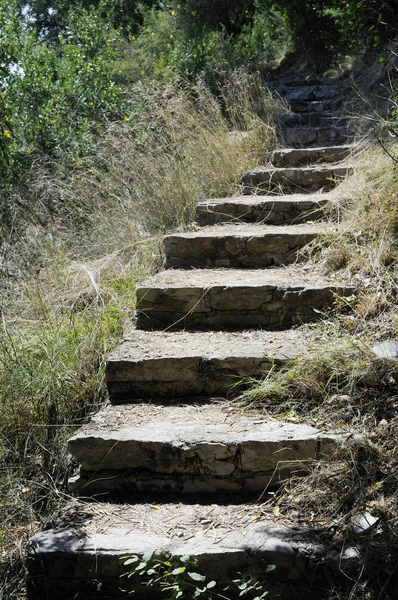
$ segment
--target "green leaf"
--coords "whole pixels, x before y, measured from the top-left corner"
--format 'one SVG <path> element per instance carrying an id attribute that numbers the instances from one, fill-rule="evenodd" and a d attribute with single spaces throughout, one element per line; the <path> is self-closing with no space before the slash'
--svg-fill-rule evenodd
<path id="1" fill-rule="evenodd" d="M 132 564 L 138 561 L 139 560 L 137 556 L 129 558 L 122 564 L 127 565 Z"/>
<path id="2" fill-rule="evenodd" d="M 150 552 L 144 553 L 142 557 L 142 560 L 148 562 L 151 560 L 153 556 L 153 552 L 151 550 Z"/>
<path id="3" fill-rule="evenodd" d="M 162 587 L 162 591 L 175 590 L 179 590 L 180 588 L 178 584 L 177 583 L 175 584 Z"/>
<path id="4" fill-rule="evenodd" d="M 207 583 L 207 589 L 211 589 L 216 586 L 216 582 L 217 581 L 213 580 Z"/>
<path id="5" fill-rule="evenodd" d="M 180 561 L 183 563 L 189 562 L 190 558 L 189 555 L 182 555 L 184 556 L 180 557 Z"/>
<path id="6" fill-rule="evenodd" d="M 272 571 L 276 569 L 276 565 L 273 564 L 269 564 L 265 569 L 265 573 L 271 572 Z"/>
<path id="7" fill-rule="evenodd" d="M 205 576 L 202 575 L 198 573 L 194 572 L 188 572 L 189 577 L 195 581 L 205 581 Z"/>
<path id="8" fill-rule="evenodd" d="M 196 587 L 196 589 L 194 595 L 196 597 L 202 594 L 207 591 L 206 585 L 205 587 L 201 588 L 200 587 Z"/>
<path id="9" fill-rule="evenodd" d="M 184 573 L 186 569 L 186 567 L 178 567 L 180 568 L 176 568 L 170 573 L 173 575 L 178 575 Z"/>

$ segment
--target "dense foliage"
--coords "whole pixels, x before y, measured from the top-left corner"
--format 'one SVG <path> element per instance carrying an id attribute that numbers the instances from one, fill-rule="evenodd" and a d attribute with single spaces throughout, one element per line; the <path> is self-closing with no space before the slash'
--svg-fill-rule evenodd
<path id="1" fill-rule="evenodd" d="M 369 47 L 396 35 L 398 22 L 398 15 L 393 2 L 381 0 L 332 0 L 326 3 L 322 0 L 309 0 L 305 2 L 298 0 L 280 0 L 276 3 L 272 0 L 259 0 L 260 4 L 264 10 L 277 5 L 284 15 L 286 24 L 292 36 L 295 47 L 306 55 L 311 55 L 326 64 L 341 54 Z"/>
<path id="2" fill-rule="evenodd" d="M 320 0 L 312 0 L 304 3 L 299 0 L 225 0 L 218 2 L 207 0 L 155 0 L 116 2 L 105 0 L 54 0 L 35 0 L 28 5 L 16 0 L 0 0 L 0 75 L 1 83 L 0 108 L 0 190 L 9 187 L 29 165 L 32 154 L 39 151 L 58 158 L 86 153 L 93 137 L 100 132 L 102 122 L 122 117 L 122 89 L 116 84 L 132 84 L 144 76 L 165 78 L 177 75 L 190 78 L 202 76 L 213 88 L 217 87 L 219 69 L 235 68 L 244 65 L 257 69 L 279 61 L 292 49 L 301 59 L 309 55 L 325 65 L 345 52 L 378 45 L 396 33 L 398 17 L 392 2 L 381 0 L 333 0 L 327 4 Z M 118 45 L 123 38 L 122 51 Z"/>
<path id="3" fill-rule="evenodd" d="M 58 33 L 56 40 L 43 39 L 35 28 L 30 27 L 29 20 L 18 14 L 17 2 L 1 0 L 0 5 L 0 74 L 2 83 L 0 123 L 1 131 L 1 153 L 0 174 L 3 190 L 15 181 L 24 167 L 29 168 L 29 159 L 38 151 L 58 158 L 67 154 L 80 154 L 100 128 L 100 124 L 108 118 L 115 118 L 120 114 L 121 102 L 121 92 L 111 79 L 110 63 L 115 58 L 116 38 L 110 26 L 110 14 L 86 9 L 69 9 L 67 26 Z"/>
<path id="4" fill-rule="evenodd" d="M 393 2 L 382 0 L 332 0 L 326 3 L 322 0 L 310 0 L 306 3 L 299 0 L 223 0 L 216 2 L 209 0 L 170 0 L 152 6 L 152 10 L 143 12 L 143 35 L 148 32 L 155 38 L 150 46 L 154 57 L 153 47 L 158 47 L 159 51 L 157 58 L 163 57 L 162 65 L 172 66 L 185 75 L 210 70 L 211 59 L 217 57 L 219 63 L 234 66 L 238 63 L 258 65 L 283 54 L 286 49 L 293 49 L 303 58 L 308 58 L 324 67 L 348 52 L 359 51 L 376 46 L 397 34 L 398 15 Z M 160 23 L 173 41 L 167 48 L 163 42 L 157 46 Z"/>

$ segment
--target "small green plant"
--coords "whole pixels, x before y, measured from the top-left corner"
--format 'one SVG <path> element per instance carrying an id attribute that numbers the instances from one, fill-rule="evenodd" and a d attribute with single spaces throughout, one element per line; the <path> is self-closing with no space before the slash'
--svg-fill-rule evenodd
<path id="1" fill-rule="evenodd" d="M 216 585 L 216 580 L 206 581 L 206 576 L 199 572 L 197 565 L 197 559 L 185 555 L 180 557 L 173 557 L 168 553 L 157 556 L 151 551 L 140 557 L 136 555 L 123 557 L 124 565 L 129 567 L 129 571 L 122 575 L 130 579 L 129 594 L 133 595 L 144 588 L 150 588 L 154 592 L 160 592 L 165 595 L 165 600 L 175 600 L 182 597 L 187 598 L 209 598 Z"/>
<path id="2" fill-rule="evenodd" d="M 253 600 L 262 600 L 269 594 L 269 590 L 264 590 L 264 583 L 252 574 L 247 574 L 237 573 L 241 576 L 238 578 L 233 580 L 232 582 L 239 591 L 239 597 L 254 593 L 256 594 Z M 270 564 L 265 567 L 264 574 L 266 574 L 272 571 L 276 568 L 275 565 Z"/>
<path id="3" fill-rule="evenodd" d="M 265 583 L 264 576 L 275 569 L 275 565 L 267 565 L 254 573 L 237 573 L 240 577 L 227 584 L 223 581 L 217 581 L 213 579 L 208 579 L 198 566 L 198 559 L 185 555 L 180 557 L 172 556 L 168 553 L 157 555 L 152 552 L 148 552 L 141 556 L 134 555 L 122 557 L 124 566 L 129 567 L 128 571 L 121 576 L 129 580 L 128 590 L 122 590 L 132 595 L 149 588 L 152 594 L 164 594 L 165 600 L 176 600 L 180 598 L 188 599 L 201 598 L 210 600 L 214 598 L 221 598 L 228 600 L 226 593 L 230 593 L 233 598 L 247 596 L 253 600 L 262 600 L 270 593 L 264 589 Z"/>

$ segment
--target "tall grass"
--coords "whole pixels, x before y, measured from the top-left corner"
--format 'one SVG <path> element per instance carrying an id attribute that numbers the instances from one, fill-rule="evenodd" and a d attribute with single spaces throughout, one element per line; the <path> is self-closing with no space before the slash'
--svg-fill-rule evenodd
<path id="1" fill-rule="evenodd" d="M 189 88 L 180 83 L 154 86 L 138 84 L 133 88 L 123 122 L 110 123 L 89 156 L 76 160 L 72 166 L 65 166 L 41 155 L 13 195 L 12 227 L 3 231 L 1 298 L 0 375 L 0 518 L 2 533 L 0 540 L 0 597 L 17 598 L 22 584 L 19 558 L 23 555 L 27 537 L 59 510 L 65 496 L 64 483 L 69 465 L 65 449 L 66 438 L 105 397 L 103 370 L 108 352 L 115 345 L 125 329 L 131 326 L 137 282 L 160 267 L 160 234 L 172 228 L 188 227 L 193 219 L 195 203 L 202 198 L 232 194 L 242 171 L 267 158 L 275 139 L 271 125 L 273 106 L 253 78 L 240 73 L 232 77 L 222 107 L 200 83 Z M 234 97 L 247 98 L 244 113 L 239 112 L 239 128 L 250 130 L 247 137 L 231 135 L 231 129 L 236 127 Z"/>
<path id="2" fill-rule="evenodd" d="M 271 371 L 262 381 L 253 383 L 240 399 L 242 403 L 276 417 L 298 422 L 306 422 L 323 429 L 344 434 L 346 441 L 332 454 L 308 467 L 308 477 L 293 478 L 277 491 L 264 495 L 264 512 L 283 521 L 291 519 L 315 530 L 331 545 L 360 544 L 359 567 L 353 576 L 352 599 L 389 599 L 395 597 L 398 583 L 397 563 L 398 541 L 396 526 L 398 518 L 398 455 L 396 441 L 398 434 L 398 364 L 395 360 L 377 357 L 372 349 L 378 342 L 397 339 L 398 241 L 398 177 L 397 164 L 391 157 L 398 156 L 398 139 L 392 135 L 387 146 L 388 154 L 378 140 L 379 129 L 367 129 L 367 135 L 351 158 L 355 173 L 336 189 L 336 202 L 332 212 L 341 224 L 340 232 L 320 238 L 307 252 L 314 269 L 357 286 L 357 292 L 347 299 L 336 298 L 336 309 L 323 314 L 321 323 L 308 325 L 319 346 L 312 354 L 306 353 L 280 370 Z M 361 111 L 370 110 L 362 120 L 390 128 L 386 118 L 391 107 L 366 100 L 366 88 L 362 83 Z M 359 537 L 353 533 L 352 520 L 369 512 L 379 519 L 376 527 Z M 374 95 L 375 85 L 374 72 L 381 72 L 372 65 L 369 73 L 361 72 Z M 327 597 L 346 598 L 337 591 Z"/>
<path id="3" fill-rule="evenodd" d="M 398 187 L 398 173 L 394 163 L 378 144 L 369 142 L 361 147 L 351 161 L 355 168 L 355 173 L 338 188 L 339 199 L 335 211 L 341 223 L 340 233 L 325 237 L 314 245 L 317 268 L 328 274 L 338 274 L 358 286 L 358 293 L 340 317 L 340 322 L 350 334 L 354 333 L 361 334 L 375 340 L 395 335 L 397 330 L 396 307 L 396 294 L 398 279 L 398 247 L 397 243 L 398 221 L 397 203 Z"/>

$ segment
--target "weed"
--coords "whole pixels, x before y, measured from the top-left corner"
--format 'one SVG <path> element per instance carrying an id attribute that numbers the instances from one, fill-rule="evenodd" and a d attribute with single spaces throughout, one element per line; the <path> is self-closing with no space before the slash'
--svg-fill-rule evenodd
<path id="1" fill-rule="evenodd" d="M 266 575 L 275 569 L 275 565 L 267 565 L 257 570 L 255 575 L 251 573 L 244 574 L 239 573 L 240 577 L 227 583 L 213 579 L 209 580 L 199 567 L 197 558 L 186 555 L 180 556 L 173 556 L 168 553 L 157 555 L 152 552 L 148 552 L 142 556 L 137 555 L 122 557 L 123 565 L 130 568 L 122 576 L 129 580 L 128 593 L 134 595 L 144 589 L 148 589 L 153 594 L 160 594 L 167 600 L 202 598 L 210 600 L 214 598 L 229 598 L 224 594 L 228 593 L 232 598 L 248 596 L 254 600 L 263 600 L 268 594 L 266 588 Z"/>
<path id="2" fill-rule="evenodd" d="M 276 417 L 295 422 L 307 422 L 342 436 L 342 444 L 337 447 L 332 455 L 308 465 L 306 477 L 292 477 L 276 491 L 266 493 L 269 497 L 262 506 L 265 513 L 282 515 L 285 520 L 300 523 L 319 532 L 337 543 L 344 543 L 353 538 L 351 523 L 354 517 L 369 512 L 379 518 L 378 528 L 368 534 L 366 539 L 354 540 L 361 543 L 361 571 L 352 593 L 355 598 L 389 598 L 397 583 L 395 567 L 398 549 L 394 526 L 397 518 L 398 458 L 395 441 L 398 431 L 397 411 L 398 385 L 398 363 L 394 360 L 377 358 L 367 345 L 360 342 L 346 344 L 338 334 L 339 328 L 327 335 L 316 326 L 329 348 L 310 356 L 301 357 L 278 371 L 274 370 L 260 382 L 242 395 L 240 401 L 258 410 L 265 411 Z M 374 559 L 383 554 L 383 561 Z"/>

